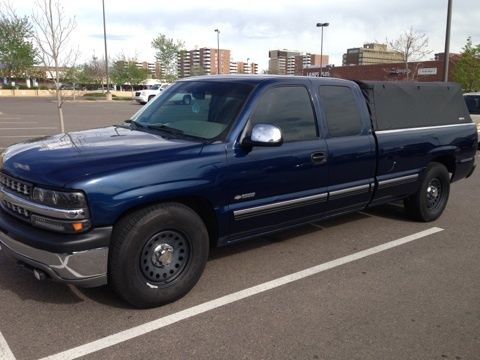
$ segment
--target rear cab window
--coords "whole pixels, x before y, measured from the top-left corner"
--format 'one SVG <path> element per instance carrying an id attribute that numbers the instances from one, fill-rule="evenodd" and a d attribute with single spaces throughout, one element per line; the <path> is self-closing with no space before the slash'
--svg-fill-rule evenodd
<path id="1" fill-rule="evenodd" d="M 350 88 L 345 86 L 329 85 L 323 85 L 319 87 L 319 95 L 322 107 L 325 115 L 328 132 L 330 137 L 354 136 L 360 134 L 362 130 L 362 123 L 360 111 L 355 100 L 354 94 Z"/>

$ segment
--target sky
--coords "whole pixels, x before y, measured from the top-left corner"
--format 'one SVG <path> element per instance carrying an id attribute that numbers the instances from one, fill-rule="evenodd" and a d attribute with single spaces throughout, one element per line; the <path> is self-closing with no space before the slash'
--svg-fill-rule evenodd
<path id="1" fill-rule="evenodd" d="M 176 0 L 105 0 L 108 53 L 109 59 L 123 55 L 154 63 L 154 50 L 151 46 L 152 39 L 160 33 L 185 43 L 185 48 L 206 47 L 217 48 L 217 35 L 213 29 L 220 29 L 220 48 L 231 49 L 231 60 L 257 62 L 261 71 L 268 68 L 268 50 L 286 49 L 320 54 L 321 30 L 315 26 L 317 22 L 327 22 L 331 25 L 324 30 L 323 53 L 330 56 L 330 64 L 341 65 L 342 55 L 349 48 L 360 47 L 367 42 L 383 42 L 394 40 L 410 28 L 425 33 L 429 40 L 430 58 L 436 53 L 444 51 L 447 10 L 448 0 L 304 0 L 274 0 L 267 1 L 255 0 L 220 1 Z M 77 25 L 69 45 L 80 49 L 80 62 L 87 61 L 94 54 L 100 58 L 104 57 L 102 10 L 102 0 L 59 0 L 67 17 L 75 17 Z M 470 35 L 474 44 L 480 44 L 480 0 L 453 0 L 450 52 L 460 52 Z M 38 9 L 37 0 L 9 0 L 19 15 L 29 15 Z"/>

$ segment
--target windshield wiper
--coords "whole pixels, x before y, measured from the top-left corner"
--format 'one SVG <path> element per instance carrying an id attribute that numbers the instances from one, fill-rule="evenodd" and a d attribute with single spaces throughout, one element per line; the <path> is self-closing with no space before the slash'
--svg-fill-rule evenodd
<path id="1" fill-rule="evenodd" d="M 135 129 L 142 128 L 147 128 L 146 126 L 134 120 L 128 119 L 124 121 L 126 122 L 124 123 L 130 124 L 130 128 L 137 128 Z"/>
<path id="2" fill-rule="evenodd" d="M 176 135 L 185 135 L 183 130 L 178 129 L 167 126 L 163 124 L 153 124 L 151 125 L 147 125 L 145 126 L 149 129 L 160 130 L 165 132 L 169 134 Z"/>

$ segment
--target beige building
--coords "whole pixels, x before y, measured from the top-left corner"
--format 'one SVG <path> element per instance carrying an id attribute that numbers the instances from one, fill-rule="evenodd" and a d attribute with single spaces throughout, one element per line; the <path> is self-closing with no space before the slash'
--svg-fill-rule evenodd
<path id="1" fill-rule="evenodd" d="M 269 51 L 269 74 L 296 75 L 302 75 L 303 69 L 310 66 L 323 64 L 325 67 L 328 63 L 329 59 L 329 55 L 323 55 L 323 60 L 321 63 L 321 55 L 306 53 L 301 53 L 297 51 L 290 51 L 285 49 L 283 50 L 273 50 Z"/>
<path id="2" fill-rule="evenodd" d="M 354 65 L 368 65 L 372 64 L 393 63 L 397 63 L 403 61 L 403 54 L 399 52 L 388 50 L 386 44 L 372 43 L 364 44 L 362 48 L 353 48 L 347 49 L 347 53 L 343 54 L 343 58 L 342 63 L 343 66 Z"/>

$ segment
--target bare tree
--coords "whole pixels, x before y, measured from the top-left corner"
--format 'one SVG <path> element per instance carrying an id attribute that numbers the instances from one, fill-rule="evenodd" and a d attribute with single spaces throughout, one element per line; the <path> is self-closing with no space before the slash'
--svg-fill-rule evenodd
<path id="1" fill-rule="evenodd" d="M 414 67 L 412 72 L 409 68 L 409 62 L 419 61 L 432 52 L 428 48 L 428 38 L 425 33 L 418 32 L 411 27 L 409 30 L 402 33 L 399 38 L 393 41 L 387 41 L 392 49 L 402 54 L 405 67 L 405 72 L 406 80 L 412 80 L 415 78 L 416 68 Z"/>
<path id="2" fill-rule="evenodd" d="M 68 18 L 65 16 L 64 9 L 57 0 L 37 0 L 36 4 L 39 11 L 32 14 L 32 20 L 36 27 L 36 31 L 34 35 L 39 52 L 40 59 L 43 63 L 50 71 L 50 75 L 55 83 L 57 103 L 61 132 L 65 134 L 65 129 L 62 106 L 63 106 L 63 99 L 60 84 L 62 73 L 71 60 L 74 55 L 74 51 L 67 46 L 71 35 L 76 26 L 75 18 Z"/>

